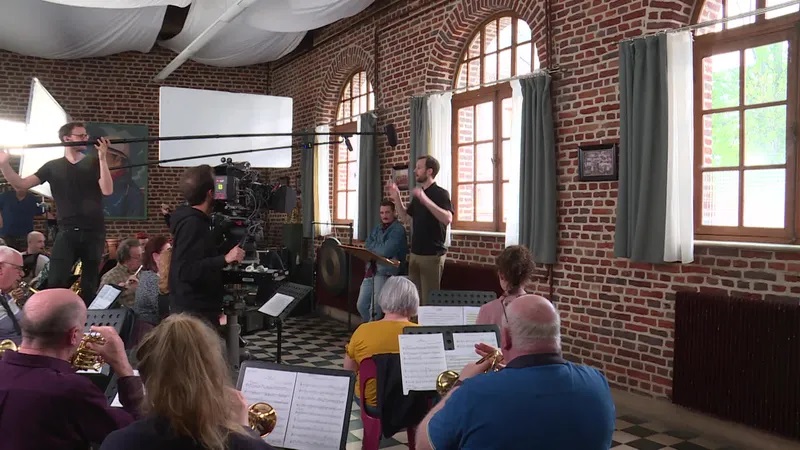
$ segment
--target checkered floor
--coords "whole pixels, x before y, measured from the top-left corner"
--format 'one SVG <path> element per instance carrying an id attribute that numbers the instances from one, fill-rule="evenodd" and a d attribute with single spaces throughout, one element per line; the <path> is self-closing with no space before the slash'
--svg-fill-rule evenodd
<path id="1" fill-rule="evenodd" d="M 286 364 L 328 368 L 342 368 L 344 347 L 350 335 L 345 324 L 330 319 L 311 316 L 291 318 L 285 323 L 283 332 L 282 363 Z M 705 438 L 698 433 L 684 430 L 676 430 L 658 423 L 649 422 L 619 410 L 611 449 L 619 450 L 633 449 L 644 450 L 735 450 L 734 447 L 722 445 Z M 276 337 L 274 329 L 245 336 L 248 342 L 248 349 L 255 360 L 275 361 Z M 352 410 L 347 449 L 352 450 L 360 449 L 363 429 L 358 405 L 354 402 Z M 380 449 L 407 449 L 407 438 L 404 431 L 381 442 Z"/>

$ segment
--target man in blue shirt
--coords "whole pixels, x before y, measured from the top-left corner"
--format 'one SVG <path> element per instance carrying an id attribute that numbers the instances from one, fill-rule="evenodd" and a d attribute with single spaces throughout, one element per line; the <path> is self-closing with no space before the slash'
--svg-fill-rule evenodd
<path id="1" fill-rule="evenodd" d="M 34 217 L 43 214 L 43 209 L 40 205 L 41 199 L 31 194 L 26 189 L 15 189 L 17 190 L 8 191 L 0 195 L 0 235 L 6 242 L 10 246 L 20 251 L 24 251 L 27 247 L 27 234 L 34 230 Z"/>
<path id="2" fill-rule="evenodd" d="M 607 381 L 599 370 L 565 361 L 561 356 L 559 316 L 552 304 L 542 296 L 524 294 L 505 307 L 501 338 L 501 349 L 506 366 L 497 372 L 483 373 L 489 368 L 490 362 L 467 364 L 453 388 L 428 414 L 418 427 L 416 445 L 418 449 L 510 450 L 535 448 L 552 449 L 606 450 L 610 447 L 615 426 L 615 408 Z M 476 352 L 484 355 L 490 348 L 484 344 L 477 344 Z"/>
<path id="3" fill-rule="evenodd" d="M 389 200 L 382 200 L 380 207 L 380 213 L 381 223 L 372 230 L 365 243 L 365 248 L 383 257 L 400 261 L 401 265 L 405 261 L 408 250 L 407 237 L 405 228 L 396 218 L 395 204 Z M 357 308 L 364 322 L 381 318 L 382 312 L 377 300 L 386 278 L 399 274 L 399 268 L 381 264 L 367 263 L 364 278 L 361 285 L 357 304 Z"/>

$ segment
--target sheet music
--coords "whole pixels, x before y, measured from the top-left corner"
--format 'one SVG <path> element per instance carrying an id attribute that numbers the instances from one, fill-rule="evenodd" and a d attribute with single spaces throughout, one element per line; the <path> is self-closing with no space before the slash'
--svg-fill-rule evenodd
<path id="1" fill-rule="evenodd" d="M 477 320 L 478 315 L 481 307 L 463 306 L 463 325 L 475 325 Z"/>
<path id="2" fill-rule="evenodd" d="M 110 406 L 115 407 L 124 407 L 121 403 L 119 393 L 117 393 L 115 397 Z M 137 370 L 133 370 L 133 375 L 135 376 L 139 376 L 139 371 Z"/>
<path id="3" fill-rule="evenodd" d="M 338 450 L 342 439 L 346 408 L 349 394 L 350 379 L 342 376 L 332 376 L 304 373 L 298 373 L 284 447 L 299 450 L 316 450 L 329 449 Z"/>
<path id="4" fill-rule="evenodd" d="M 277 422 L 275 428 L 271 434 L 265 438 L 266 442 L 274 446 L 284 447 L 285 436 L 292 408 L 292 399 L 294 394 L 296 381 L 298 374 L 294 372 L 254 368 L 246 368 L 242 384 L 241 391 L 249 406 L 257 402 L 265 402 L 270 404 L 275 410 L 277 414 Z"/>
<path id="5" fill-rule="evenodd" d="M 293 297 L 280 293 L 276 293 L 273 297 L 268 300 L 258 311 L 267 315 L 274 317 L 278 317 L 284 310 L 294 299 Z"/>
<path id="6" fill-rule="evenodd" d="M 457 306 L 420 306 L 418 309 L 418 324 L 424 326 L 436 326 L 459 325 L 464 325 L 464 316 L 463 307 Z"/>
<path id="7" fill-rule="evenodd" d="M 474 350 L 474 348 L 466 349 L 468 348 L 461 348 L 463 349 L 445 351 L 447 370 L 452 370 L 458 373 L 460 373 L 467 364 L 478 361 L 480 357 Z"/>
<path id="8" fill-rule="evenodd" d="M 100 310 L 107 309 L 117 298 L 120 294 L 121 290 L 114 287 L 106 284 L 101 288 L 92 302 L 88 308 L 90 310 Z"/>
<path id="9" fill-rule="evenodd" d="M 495 348 L 499 348 L 499 345 L 497 341 L 497 336 L 495 332 L 468 332 L 464 333 L 453 333 L 454 350 L 468 349 L 474 353 L 474 345 L 480 343 L 485 343 Z"/>
<path id="10" fill-rule="evenodd" d="M 447 370 L 444 346 L 443 335 L 439 333 L 437 334 L 399 335 L 399 341 L 401 364 L 401 371 L 404 395 L 407 395 L 410 390 L 423 391 L 431 391 L 436 389 L 436 379 L 441 372 Z"/>

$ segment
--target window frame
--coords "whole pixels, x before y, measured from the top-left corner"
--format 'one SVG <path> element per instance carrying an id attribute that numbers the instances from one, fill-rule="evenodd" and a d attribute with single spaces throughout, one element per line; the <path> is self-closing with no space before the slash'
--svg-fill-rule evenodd
<path id="1" fill-rule="evenodd" d="M 503 139 L 503 100 L 512 97 L 512 90 L 509 81 L 497 83 L 500 78 L 500 68 L 499 27 L 497 32 L 498 45 L 494 52 L 488 52 L 495 55 L 496 72 L 495 76 L 496 80 L 490 84 L 484 85 L 487 52 L 484 34 L 490 24 L 505 18 L 511 19 L 511 28 L 510 61 L 509 73 L 512 77 L 519 76 L 516 72 L 519 47 L 530 44 L 531 52 L 530 58 L 531 74 L 536 70 L 535 65 L 537 50 L 534 31 L 530 24 L 525 21 L 531 31 L 530 39 L 521 43 L 517 41 L 519 30 L 518 21 L 524 21 L 520 16 L 510 11 L 504 11 L 493 15 L 482 22 L 468 38 L 459 58 L 452 84 L 454 91 L 451 101 L 452 120 L 451 129 L 451 196 L 453 207 L 453 219 L 452 226 L 453 230 L 485 232 L 505 232 L 506 228 L 503 190 L 504 183 L 502 153 Z M 494 113 L 493 140 L 493 206 L 494 218 L 492 222 L 465 221 L 458 220 L 459 185 L 489 184 L 489 182 L 476 182 L 474 175 L 472 182 L 458 183 L 459 146 L 458 137 L 458 109 L 475 105 L 493 100 Z M 463 88 L 459 86 L 461 70 L 469 71 L 470 61 L 479 61 L 479 84 L 470 86 L 468 74 Z M 470 47 L 477 36 L 481 36 L 478 57 L 470 57 Z M 473 190 L 474 219 L 477 215 L 477 201 Z M 476 155 L 473 151 L 473 175 L 475 170 L 474 159 Z"/>
<path id="2" fill-rule="evenodd" d="M 357 189 L 350 189 L 349 176 L 349 172 L 347 175 L 347 182 L 345 190 L 339 189 L 338 184 L 339 168 L 341 164 L 346 166 L 350 164 L 350 161 L 343 162 L 339 160 L 339 151 L 341 147 L 346 147 L 344 142 L 331 144 L 333 156 L 333 174 L 332 205 L 332 222 L 336 224 L 347 224 L 354 223 L 354 218 L 339 219 L 337 214 L 338 212 L 338 194 L 341 192 L 352 192 Z M 353 133 L 357 132 L 357 121 L 352 121 L 346 123 L 334 126 L 331 131 L 335 133 Z M 347 214 L 347 194 L 345 197 L 345 217 Z M 332 135 L 330 141 L 335 141 L 340 136 Z"/>
<path id="3" fill-rule="evenodd" d="M 800 207 L 796 204 L 800 198 L 800 181 L 798 177 L 800 163 L 797 130 L 800 102 L 797 97 L 800 93 L 800 42 L 800 14 L 793 14 L 764 20 L 762 15 L 758 15 L 754 23 L 701 35 L 695 37 L 693 49 L 694 89 L 694 193 L 694 231 L 696 240 L 773 243 L 778 244 L 795 244 L 800 233 Z M 712 226 L 703 224 L 703 173 L 707 171 L 703 167 L 703 115 L 703 59 L 714 55 L 753 48 L 785 40 L 789 42 L 786 108 L 786 168 L 785 219 L 783 228 L 762 228 L 738 226 Z M 743 173 L 747 168 L 744 164 L 745 127 L 739 126 L 740 166 L 710 170 L 737 170 L 739 174 L 739 224 L 743 221 L 744 192 Z M 744 79 L 740 73 L 740 101 L 735 107 L 717 108 L 718 112 L 731 111 L 744 111 L 751 109 L 742 103 Z M 752 166 L 756 168 L 768 168 L 771 166 Z M 764 107 L 765 103 L 756 107 Z"/>

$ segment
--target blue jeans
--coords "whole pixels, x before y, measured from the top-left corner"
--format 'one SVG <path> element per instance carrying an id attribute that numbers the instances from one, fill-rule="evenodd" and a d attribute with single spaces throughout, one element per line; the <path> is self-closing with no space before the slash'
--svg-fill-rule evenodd
<path id="1" fill-rule="evenodd" d="M 380 292 L 385 282 L 388 277 L 384 275 L 375 275 L 369 278 L 364 278 L 361 285 L 357 302 L 357 308 L 361 317 L 363 322 L 380 319 L 382 316 L 382 311 L 378 302 Z M 374 296 L 374 308 L 371 308 L 373 301 Z"/>

